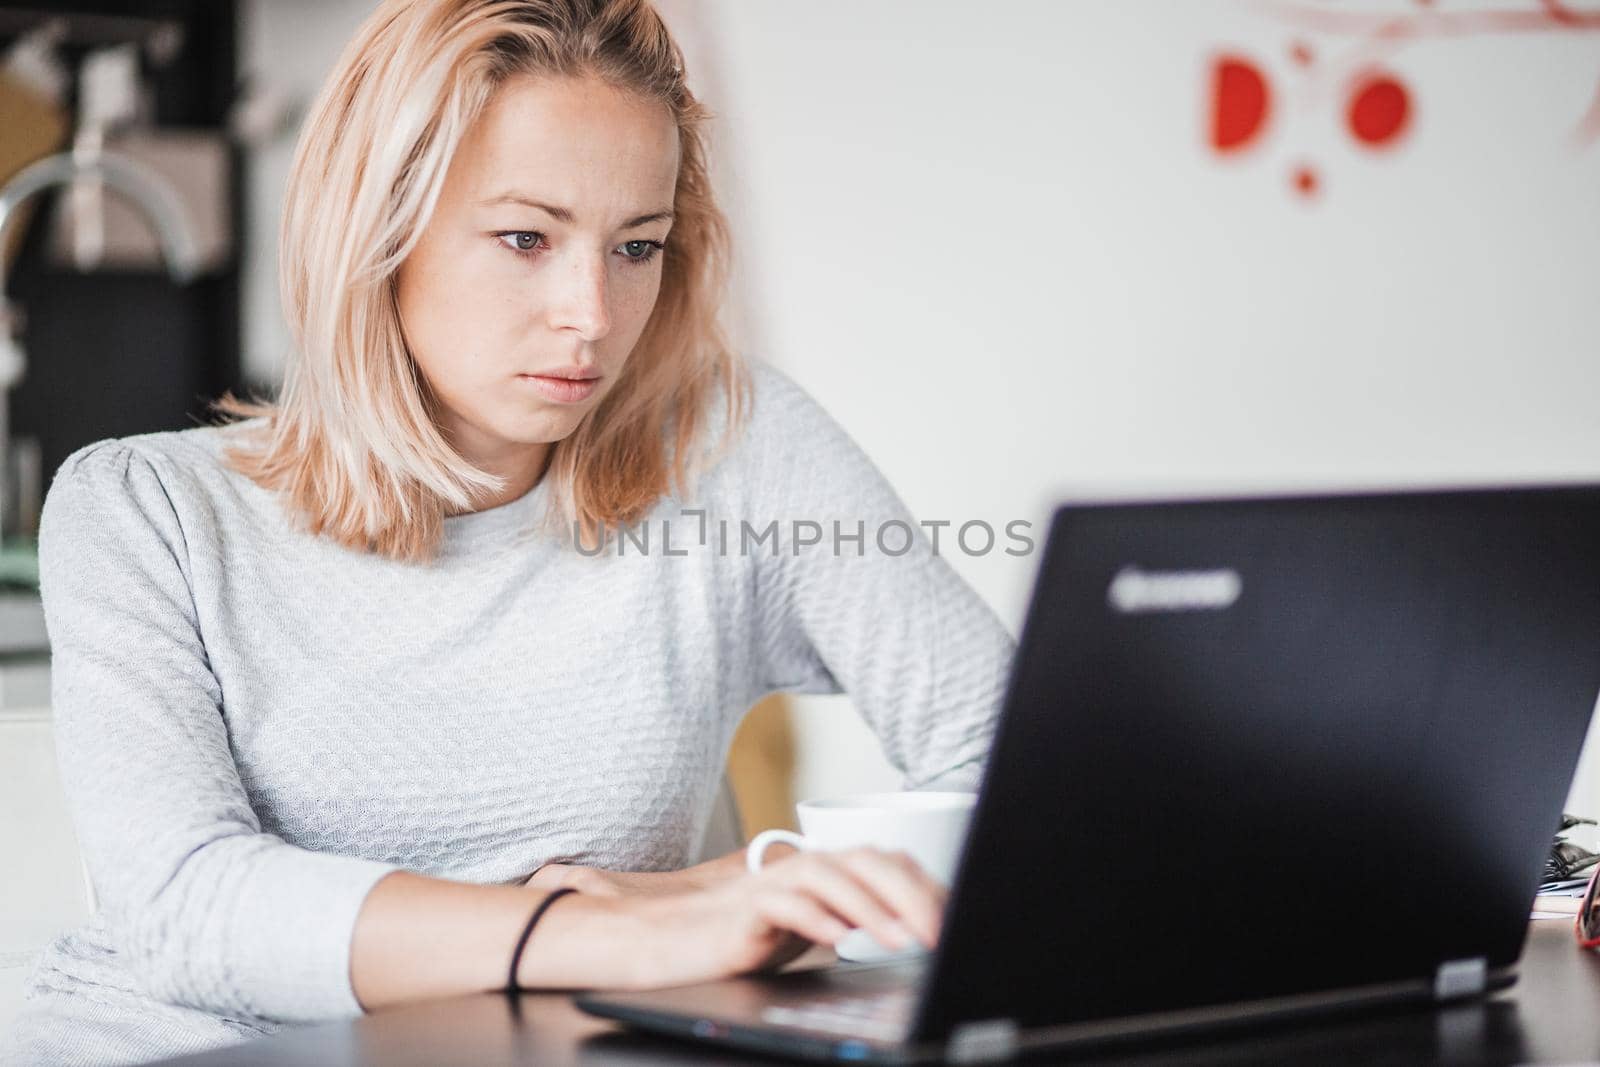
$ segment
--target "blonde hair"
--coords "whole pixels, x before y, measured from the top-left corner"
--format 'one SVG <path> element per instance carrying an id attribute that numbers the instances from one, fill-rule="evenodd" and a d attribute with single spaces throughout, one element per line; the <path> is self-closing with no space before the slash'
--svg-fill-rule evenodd
<path id="1" fill-rule="evenodd" d="M 726 442 L 748 405 L 749 372 L 729 349 L 716 320 L 729 256 L 726 223 L 713 198 L 700 124 L 709 116 L 686 86 L 680 50 L 647 0 L 386 0 L 360 28 L 317 98 L 299 140 L 288 184 L 280 234 L 280 285 L 284 311 L 296 342 L 277 402 L 221 397 L 212 408 L 232 418 L 264 417 L 259 438 L 230 448 L 227 461 L 258 484 L 284 494 L 286 506 L 307 530 L 345 545 L 402 560 L 427 560 L 436 553 L 446 517 L 503 488 L 502 480 L 473 466 L 449 444 L 434 421 L 434 401 L 406 346 L 395 297 L 395 275 L 430 218 L 456 147 L 498 87 L 514 75 L 590 76 L 668 106 L 681 138 L 672 237 L 665 248 L 658 300 L 629 360 L 608 395 L 571 435 L 555 444 L 544 477 L 551 480 L 551 513 L 563 528 L 605 529 L 635 522 L 674 486 L 684 490 L 693 472 L 694 449 L 719 389 L 727 404 Z"/>

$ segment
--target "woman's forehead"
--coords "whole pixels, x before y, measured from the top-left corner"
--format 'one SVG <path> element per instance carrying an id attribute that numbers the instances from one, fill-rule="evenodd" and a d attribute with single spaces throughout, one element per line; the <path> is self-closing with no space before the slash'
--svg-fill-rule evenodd
<path id="1" fill-rule="evenodd" d="M 459 192 L 474 204 L 518 196 L 568 207 L 579 222 L 612 222 L 672 203 L 679 161 L 678 132 L 667 106 L 612 87 L 594 78 L 520 78 L 510 81 L 497 90 L 480 117 L 461 142 L 451 166 L 452 185 L 459 178 Z"/>

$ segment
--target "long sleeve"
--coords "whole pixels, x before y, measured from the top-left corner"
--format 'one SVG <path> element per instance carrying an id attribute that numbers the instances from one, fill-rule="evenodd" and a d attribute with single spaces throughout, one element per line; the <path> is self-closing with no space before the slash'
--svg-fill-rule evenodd
<path id="1" fill-rule="evenodd" d="M 756 550 L 760 659 L 767 688 L 797 692 L 848 693 L 910 788 L 975 788 L 989 749 L 1015 643 L 993 611 L 951 566 L 945 554 L 956 549 L 954 531 L 945 529 L 938 549 L 861 448 L 806 392 L 775 370 L 763 368 L 751 423 L 747 472 L 758 526 L 777 519 L 776 547 Z"/>
<path id="2" fill-rule="evenodd" d="M 41 588 L 52 652 L 52 696 L 58 755 L 74 824 L 97 895 L 132 969 L 152 995 L 175 1004 L 295 1023 L 354 1015 L 361 1011 L 349 983 L 349 951 L 355 920 L 367 891 L 394 865 L 304 850 L 262 831 L 231 754 L 222 689 L 211 668 L 195 611 L 185 533 L 154 463 L 126 444 L 106 441 L 74 452 L 58 472 L 44 507 L 40 539 Z"/>

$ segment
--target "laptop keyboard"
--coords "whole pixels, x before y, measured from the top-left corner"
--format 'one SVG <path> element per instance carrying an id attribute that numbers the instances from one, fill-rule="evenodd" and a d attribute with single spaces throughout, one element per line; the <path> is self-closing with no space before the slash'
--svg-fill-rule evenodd
<path id="1" fill-rule="evenodd" d="M 802 1028 L 883 1041 L 896 1041 L 905 1037 L 915 1002 L 915 989 L 890 989 L 877 992 L 831 994 L 769 1007 L 762 1012 L 762 1019 L 770 1024 Z"/>

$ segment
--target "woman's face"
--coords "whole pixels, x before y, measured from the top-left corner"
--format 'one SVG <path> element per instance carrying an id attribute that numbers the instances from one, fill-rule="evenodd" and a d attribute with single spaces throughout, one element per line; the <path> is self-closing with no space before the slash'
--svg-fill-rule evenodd
<path id="1" fill-rule="evenodd" d="M 440 404 L 439 425 L 456 448 L 481 467 L 504 475 L 532 455 L 542 467 L 546 445 L 569 436 L 614 384 L 653 308 L 661 280 L 661 245 L 668 235 L 679 159 L 677 128 L 666 106 L 623 93 L 592 79 L 524 78 L 505 83 L 463 139 L 451 163 L 435 211 L 397 276 L 398 307 L 411 353 Z M 554 376 L 590 378 L 572 383 Z"/>

